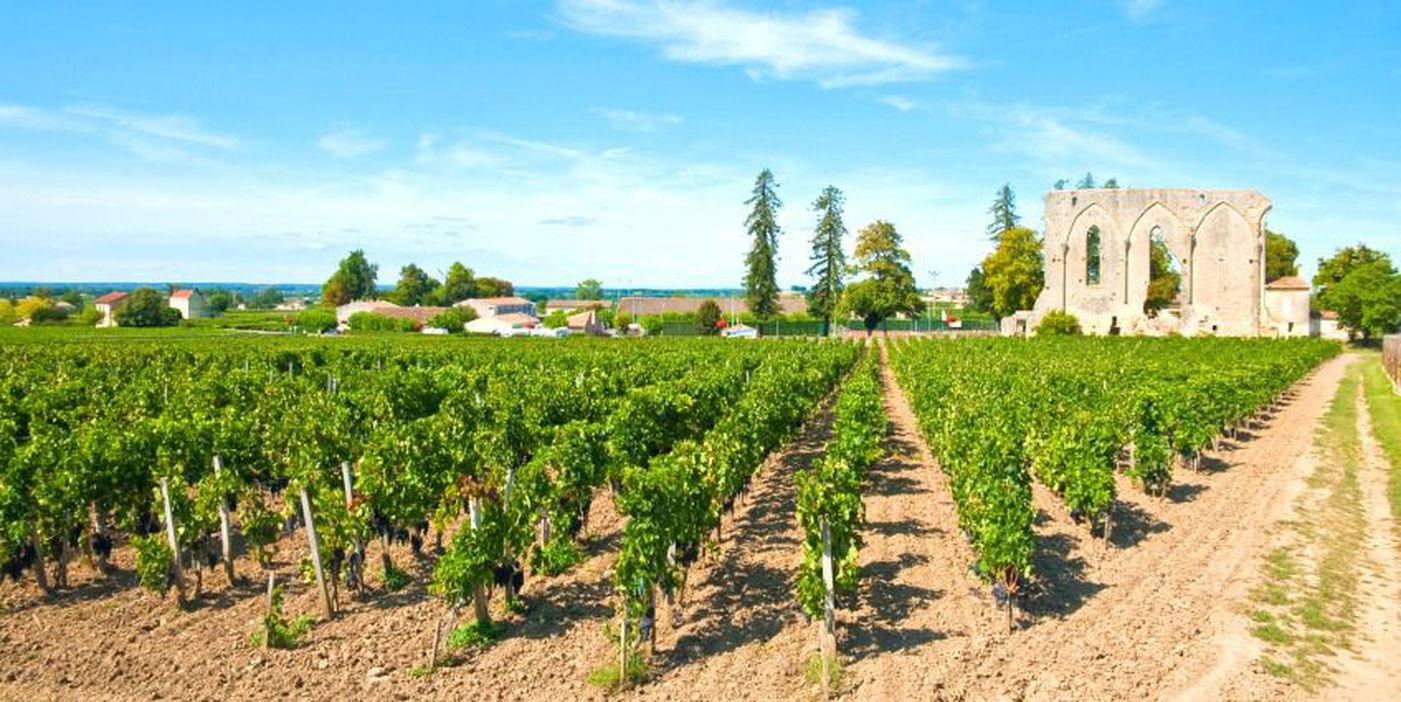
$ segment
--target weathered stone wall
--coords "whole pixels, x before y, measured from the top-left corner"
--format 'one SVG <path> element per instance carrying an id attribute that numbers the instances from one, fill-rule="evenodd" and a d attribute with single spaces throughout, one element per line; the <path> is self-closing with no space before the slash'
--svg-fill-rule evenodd
<path id="1" fill-rule="evenodd" d="M 1226 190 L 1146 189 L 1057 190 L 1045 195 L 1045 286 L 1031 314 L 1031 328 L 1050 310 L 1065 310 L 1075 315 L 1087 333 L 1106 334 L 1116 327 L 1122 334 L 1179 332 L 1185 334 L 1258 335 L 1266 319 L 1263 304 L 1264 219 L 1272 203 L 1258 192 Z M 1143 311 L 1148 289 L 1150 240 L 1161 235 L 1182 274 L 1180 313 L 1149 318 Z M 1092 228 L 1098 231 L 1100 259 L 1098 283 L 1089 279 L 1089 241 Z"/>

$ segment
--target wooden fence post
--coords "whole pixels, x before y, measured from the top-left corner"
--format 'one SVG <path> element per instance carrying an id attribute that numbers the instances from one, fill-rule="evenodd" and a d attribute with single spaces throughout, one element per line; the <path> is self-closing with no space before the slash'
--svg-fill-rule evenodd
<path id="1" fill-rule="evenodd" d="M 834 571 L 832 558 L 830 529 L 827 518 L 823 516 L 820 521 L 822 544 L 822 568 L 825 592 L 824 605 L 824 617 L 821 640 L 822 685 L 825 697 L 830 697 L 830 676 L 832 660 L 835 656 L 835 630 Z"/>
<path id="2" fill-rule="evenodd" d="M 319 550 L 319 543 L 315 528 L 313 514 L 307 489 L 303 487 L 300 492 L 300 496 L 305 520 L 311 557 L 325 617 L 330 620 L 334 614 L 328 588 L 323 571 Z"/>
<path id="3" fill-rule="evenodd" d="M 172 553 L 172 565 L 180 598 L 183 603 L 185 583 L 181 558 L 181 551 L 176 532 L 170 493 L 168 478 L 162 477 L 159 482 L 163 498 L 167 537 Z"/>
<path id="4" fill-rule="evenodd" d="M 235 585 L 235 572 L 233 562 L 233 552 L 231 540 L 231 520 L 227 500 L 221 494 L 219 504 L 220 530 L 222 553 L 224 564 L 224 569 L 230 586 Z M 222 462 L 220 457 L 216 455 L 213 459 L 213 467 L 216 477 L 222 472 Z"/>

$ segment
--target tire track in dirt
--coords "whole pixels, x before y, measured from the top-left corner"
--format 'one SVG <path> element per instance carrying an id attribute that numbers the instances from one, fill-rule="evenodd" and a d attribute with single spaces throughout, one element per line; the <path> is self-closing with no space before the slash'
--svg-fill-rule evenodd
<path id="1" fill-rule="evenodd" d="M 1329 691 L 1329 698 L 1373 701 L 1381 690 L 1401 690 L 1401 561 L 1398 557 L 1395 524 L 1388 499 L 1390 465 L 1373 432 L 1373 423 L 1365 396 L 1365 383 L 1360 383 L 1357 398 L 1357 425 L 1362 461 L 1358 474 L 1367 522 L 1366 536 L 1368 571 L 1361 579 L 1359 590 L 1358 625 L 1358 651 L 1354 654 L 1342 652 L 1336 661 L 1338 688 Z"/>

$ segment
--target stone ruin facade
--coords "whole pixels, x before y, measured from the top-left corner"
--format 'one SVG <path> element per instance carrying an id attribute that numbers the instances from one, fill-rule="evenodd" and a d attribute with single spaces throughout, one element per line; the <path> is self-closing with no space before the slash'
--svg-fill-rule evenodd
<path id="1" fill-rule="evenodd" d="M 1210 334 L 1236 336 L 1275 335 L 1283 330 L 1272 321 L 1266 302 L 1264 258 L 1265 246 L 1265 219 L 1272 202 L 1259 192 L 1238 190 L 1140 189 L 1088 189 L 1049 192 L 1045 197 L 1044 287 L 1033 308 L 1004 320 L 1004 332 L 1026 334 L 1050 311 L 1061 310 L 1074 314 L 1087 334 Z M 1150 244 L 1156 237 L 1163 241 L 1182 280 L 1174 303 L 1150 316 L 1144 309 L 1150 278 Z"/>

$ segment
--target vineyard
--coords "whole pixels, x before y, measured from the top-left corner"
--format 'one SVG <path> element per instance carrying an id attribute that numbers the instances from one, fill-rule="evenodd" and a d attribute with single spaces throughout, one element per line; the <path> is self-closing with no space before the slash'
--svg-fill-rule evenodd
<path id="1" fill-rule="evenodd" d="M 850 343 L 703 340 L 573 341 L 563 344 L 477 340 L 432 345 L 381 340 L 243 340 L 9 345 L 0 378 L 0 558 L 7 576 L 62 599 L 74 565 L 116 574 L 113 552 L 133 554 L 132 579 L 153 598 L 171 598 L 185 617 L 228 596 L 256 600 L 261 622 L 250 646 L 296 649 L 315 619 L 332 622 L 351 602 L 376 602 L 407 588 L 429 592 L 437 613 L 416 622 L 430 642 L 420 674 L 460 662 L 451 652 L 512 637 L 511 624 L 529 607 L 569 612 L 572 601 L 542 602 L 537 582 L 565 581 L 608 549 L 601 647 L 610 663 L 589 675 L 602 689 L 647 685 L 661 633 L 683 637 L 697 572 L 711 579 L 729 553 L 751 548 L 745 526 L 764 505 L 743 503 L 760 476 L 792 497 L 780 519 L 798 535 L 785 566 L 786 603 L 766 604 L 815 622 L 823 688 L 837 678 L 839 623 L 857 615 L 871 574 L 862 565 L 868 525 L 865 506 L 891 446 L 884 354 Z M 947 481 L 962 539 L 976 560 L 966 577 L 983 584 L 1010 629 L 1031 592 L 1048 588 L 1036 570 L 1037 484 L 1054 495 L 1087 541 L 1110 541 L 1125 488 L 1163 500 L 1183 475 L 1199 473 L 1223 439 L 1237 439 L 1282 407 L 1296 383 L 1339 348 L 1314 340 L 979 340 L 904 341 L 889 346 L 889 364 Z M 816 459 L 785 475 L 772 459 L 803 431 L 819 440 Z M 284 587 L 314 591 L 319 617 L 284 612 Z M 617 531 L 608 539 L 589 539 L 590 514 L 616 513 Z M 278 553 L 305 554 L 292 570 L 276 567 Z"/>

